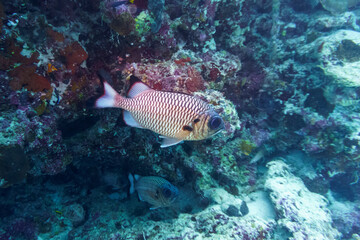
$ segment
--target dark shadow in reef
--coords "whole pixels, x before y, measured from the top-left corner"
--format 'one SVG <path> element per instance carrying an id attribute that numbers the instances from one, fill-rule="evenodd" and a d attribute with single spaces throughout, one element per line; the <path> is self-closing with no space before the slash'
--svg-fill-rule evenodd
<path id="1" fill-rule="evenodd" d="M 356 189 L 356 183 L 354 183 L 354 178 L 353 174 L 351 174 L 352 170 L 348 169 L 345 173 L 338 174 L 331 178 L 330 181 L 330 189 L 333 193 L 334 197 L 339 200 L 344 199 L 353 202 L 355 201 L 355 191 L 359 191 L 354 189 Z"/>
<path id="2" fill-rule="evenodd" d="M 313 108 L 316 112 L 324 116 L 324 117 L 328 117 L 330 113 L 332 113 L 335 107 L 336 106 L 328 102 L 324 95 L 324 91 L 322 89 L 318 88 L 315 89 L 312 89 L 308 91 L 309 95 L 305 101 L 304 104 L 305 107 L 309 107 Z"/>
<path id="3" fill-rule="evenodd" d="M 93 116 L 81 116 L 81 117 L 73 121 L 69 122 L 64 121 L 60 121 L 59 126 L 59 128 L 62 133 L 62 137 L 65 139 L 69 138 L 90 128 L 96 124 L 96 123 L 99 119 L 99 117 Z"/>

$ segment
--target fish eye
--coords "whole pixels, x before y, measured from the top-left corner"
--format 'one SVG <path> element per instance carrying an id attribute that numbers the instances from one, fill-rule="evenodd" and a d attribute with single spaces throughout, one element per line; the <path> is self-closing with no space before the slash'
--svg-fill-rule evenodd
<path id="1" fill-rule="evenodd" d="M 171 190 L 169 188 L 165 187 L 162 189 L 162 192 L 164 196 L 164 197 L 169 198 L 170 198 L 171 194 Z"/>
<path id="2" fill-rule="evenodd" d="M 223 122 L 221 117 L 217 116 L 215 116 L 211 118 L 209 122 L 209 126 L 212 130 L 216 130 L 217 129 L 221 126 L 222 122 Z"/>

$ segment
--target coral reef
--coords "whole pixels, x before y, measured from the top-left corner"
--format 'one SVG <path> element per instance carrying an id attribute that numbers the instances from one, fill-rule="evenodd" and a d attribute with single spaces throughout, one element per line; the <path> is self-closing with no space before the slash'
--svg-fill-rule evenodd
<path id="1" fill-rule="evenodd" d="M 340 30 L 327 36 L 318 38 L 313 42 L 302 47 L 301 51 L 308 56 L 310 51 L 312 53 L 312 57 L 317 58 L 325 74 L 333 77 L 336 85 L 347 87 L 358 87 L 359 84 L 357 72 L 352 69 L 357 69 L 359 62 L 359 32 L 350 30 Z"/>
<path id="2" fill-rule="evenodd" d="M 353 7 L 360 3 L 359 2 L 358 0 L 347 0 L 342 2 L 331 0 L 320 0 L 321 3 L 324 8 L 334 14 L 341 13 L 347 11 L 348 9 Z"/>
<path id="3" fill-rule="evenodd" d="M 165 0 L 156 0 L 158 1 L 152 0 L 148 0 L 148 8 L 151 12 L 153 16 L 153 22 L 151 25 L 151 30 L 153 33 L 157 33 L 160 29 L 162 24 L 163 18 L 163 14 L 165 2 Z"/>
<path id="4" fill-rule="evenodd" d="M 310 192 L 299 178 L 295 177 L 289 170 L 289 166 L 280 160 L 273 160 L 267 164 L 268 169 L 268 175 L 265 183 L 265 187 L 270 193 L 270 197 L 275 206 L 280 218 L 278 222 L 279 225 L 286 228 L 291 234 L 288 239 L 308 239 L 309 237 L 313 239 L 337 239 L 341 236 L 339 232 L 332 227 L 332 220 L 327 207 L 327 200 L 322 196 L 318 194 Z"/>
<path id="5" fill-rule="evenodd" d="M 360 36 L 359 1 L 309 0 L 265 0 L 243 1 L 233 0 L 159 1 L 151 0 L 25 1 L 2 1 L 0 7 L 0 239 L 281 239 L 357 239 L 359 235 L 360 164 L 360 92 L 359 88 Z M 155 90 L 177 92 L 193 95 L 211 104 L 225 122 L 225 129 L 213 137 L 202 141 L 188 142 L 164 149 L 160 147 L 159 136 L 150 131 L 125 126 L 121 109 L 93 109 L 94 100 L 104 92 L 97 74 L 101 68 L 109 73 L 109 82 L 121 95 L 125 95 L 129 87 L 128 75 L 135 75 Z M 179 201 L 169 208 L 150 210 L 148 205 L 127 194 L 129 183 L 127 177 L 129 173 L 166 178 L 180 189 Z"/>

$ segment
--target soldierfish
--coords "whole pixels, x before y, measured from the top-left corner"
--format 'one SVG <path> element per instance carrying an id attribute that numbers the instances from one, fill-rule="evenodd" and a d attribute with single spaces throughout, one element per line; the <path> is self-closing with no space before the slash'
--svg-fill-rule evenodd
<path id="1" fill-rule="evenodd" d="M 107 76 L 104 71 L 100 71 L 99 76 L 103 82 L 104 90 L 104 94 L 96 100 L 95 106 L 98 108 L 105 108 L 114 107 L 123 109 L 123 117 L 126 124 L 133 127 L 149 129 L 161 135 L 162 141 L 161 147 L 166 147 L 178 144 L 184 140 L 202 140 L 210 137 L 217 133 L 224 128 L 224 123 L 222 119 L 209 104 L 196 97 L 180 93 L 157 91 L 152 89 L 142 82 L 135 76 L 130 76 L 130 80 L 135 82 L 131 87 L 126 97 L 119 95 L 106 81 Z"/>
<path id="2" fill-rule="evenodd" d="M 141 177 L 143 176 L 129 174 L 128 178 L 130 182 L 130 195 L 136 191 L 138 192 L 138 196 L 141 201 L 146 201 L 153 206 L 149 209 L 154 209 L 162 207 L 166 207 L 169 206 L 175 201 L 179 194 L 179 192 L 177 188 L 165 179 L 160 177 L 154 176 L 147 176 Z"/>

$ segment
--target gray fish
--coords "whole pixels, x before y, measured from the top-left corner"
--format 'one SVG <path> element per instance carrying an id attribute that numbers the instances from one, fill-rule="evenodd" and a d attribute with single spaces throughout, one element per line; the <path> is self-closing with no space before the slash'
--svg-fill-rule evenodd
<path id="1" fill-rule="evenodd" d="M 130 195 L 136 191 L 138 192 L 139 200 L 147 202 L 153 206 L 149 209 L 154 209 L 162 207 L 166 207 L 169 206 L 175 201 L 179 194 L 178 188 L 173 185 L 165 179 L 160 177 L 152 176 L 147 176 L 141 177 L 143 176 L 129 174 L 128 178 L 130 182 Z"/>

